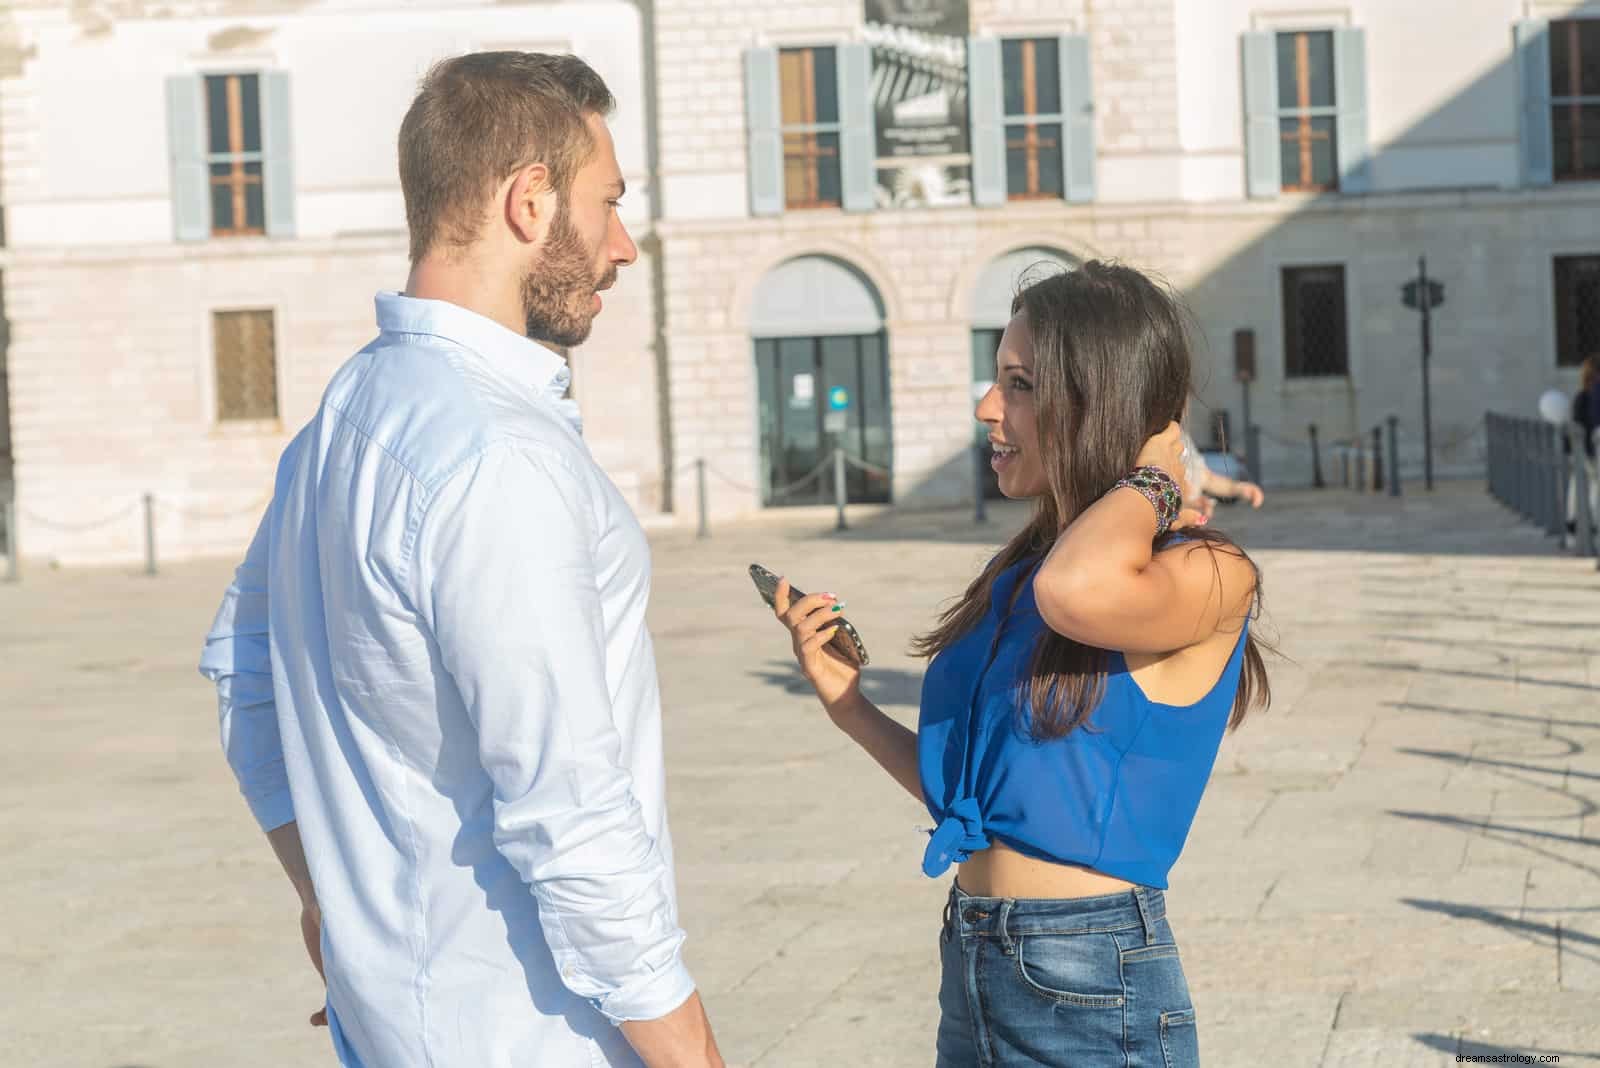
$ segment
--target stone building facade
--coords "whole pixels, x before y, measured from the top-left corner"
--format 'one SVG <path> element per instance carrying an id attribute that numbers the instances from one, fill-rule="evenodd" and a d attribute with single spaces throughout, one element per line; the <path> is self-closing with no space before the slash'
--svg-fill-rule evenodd
<path id="1" fill-rule="evenodd" d="M 10 434 L 24 553 L 73 563 L 134 559 L 143 551 L 142 494 L 152 494 L 162 555 L 238 552 L 258 514 L 277 453 L 310 413 L 330 372 L 371 335 L 371 293 L 401 285 L 407 265 L 393 138 L 418 76 L 436 57 L 476 48 L 572 49 L 595 63 L 622 103 L 613 125 L 630 188 L 626 213 L 642 252 L 572 364 L 591 447 L 641 513 L 662 522 L 694 520 L 699 459 L 714 518 L 825 499 L 828 472 L 805 481 L 836 439 L 869 468 L 850 474 L 852 496 L 912 507 L 964 500 L 972 491 L 973 394 L 1019 269 L 1113 257 L 1159 273 L 1187 295 L 1203 334 L 1195 422 L 1225 410 L 1237 444 L 1244 415 L 1233 363 L 1236 332 L 1254 332 L 1250 420 L 1262 427 L 1262 477 L 1281 486 L 1310 482 L 1309 425 L 1327 448 L 1398 414 L 1408 467 L 1420 459 L 1418 317 L 1399 298 L 1421 255 L 1447 294 L 1434 319 L 1432 381 L 1436 463 L 1442 472 L 1480 471 L 1484 410 L 1530 412 L 1543 389 L 1573 387 L 1576 360 L 1600 342 L 1600 131 L 1582 132 L 1600 8 L 1567 0 L 1427 0 L 1411 5 L 1310 0 L 966 0 L 960 78 L 937 42 L 910 33 L 906 65 L 924 79 L 891 103 L 910 126 L 926 119 L 940 84 L 952 85 L 971 160 L 938 161 L 971 185 L 926 207 L 873 199 L 879 164 L 871 106 L 887 94 L 878 19 L 930 7 L 896 0 L 659 0 L 497 4 L 450 0 L 423 12 L 380 0 L 182 0 L 68 5 L 17 0 L 0 17 L 0 165 Z M 175 77 L 238 104 L 208 80 L 257 73 L 263 156 L 237 152 L 224 163 L 263 166 L 260 232 L 185 238 L 183 145 L 173 142 Z M 246 418 L 263 395 L 218 353 L 263 335 L 265 318 L 217 319 L 228 312 L 271 313 L 271 418 Z"/>

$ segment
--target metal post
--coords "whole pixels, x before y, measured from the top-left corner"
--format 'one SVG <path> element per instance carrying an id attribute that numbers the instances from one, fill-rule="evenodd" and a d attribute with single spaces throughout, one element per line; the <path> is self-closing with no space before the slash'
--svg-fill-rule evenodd
<path id="1" fill-rule="evenodd" d="M 153 494 L 146 492 L 143 496 L 145 527 L 145 539 L 146 559 L 145 574 L 153 576 L 157 574 L 157 556 L 155 534 L 155 515 Z"/>
<path id="2" fill-rule="evenodd" d="M 1312 422 L 1309 426 L 1309 432 L 1313 469 L 1313 487 L 1320 489 L 1325 487 L 1325 482 L 1320 461 L 1320 453 L 1318 443 L 1318 433 L 1316 424 Z"/>
<path id="3" fill-rule="evenodd" d="M 1390 496 L 1401 496 L 1402 492 L 1399 473 L 1398 452 L 1398 417 L 1390 414 L 1387 418 L 1388 430 L 1389 490 Z"/>
<path id="4" fill-rule="evenodd" d="M 1510 489 L 1514 511 L 1522 518 L 1528 518 L 1528 500 L 1527 487 L 1532 473 L 1527 463 L 1527 436 L 1525 422 L 1517 417 L 1509 420 L 1512 465 Z"/>
<path id="5" fill-rule="evenodd" d="M 1590 506 L 1590 487 L 1591 473 L 1581 439 L 1583 432 L 1582 428 L 1569 423 L 1566 429 L 1567 440 L 1574 445 L 1571 457 L 1573 505 L 1576 541 L 1574 549 L 1577 556 L 1594 556 L 1597 550 L 1594 539 L 1594 519 Z"/>
<path id="6" fill-rule="evenodd" d="M 980 443 L 975 443 L 972 447 L 973 459 L 974 517 L 977 523 L 986 523 L 985 471 L 988 466 L 986 459 L 987 449 Z"/>
<path id="7" fill-rule="evenodd" d="M 1429 491 L 1434 489 L 1431 425 L 1431 377 L 1430 372 L 1431 350 L 1431 305 L 1425 257 L 1419 257 L 1419 280 L 1418 301 L 1421 311 L 1423 438 L 1425 488 Z"/>
<path id="8" fill-rule="evenodd" d="M 17 527 L 17 512 L 14 495 L 14 488 L 8 483 L 0 508 L 3 508 L 6 539 L 7 568 L 5 580 L 12 583 L 19 582 L 21 573 L 19 542 Z"/>
<path id="9" fill-rule="evenodd" d="M 1499 444 L 1497 437 L 1497 426 L 1493 412 L 1485 412 L 1485 437 L 1487 448 L 1486 479 L 1488 491 L 1492 498 L 1499 500 L 1498 476 Z"/>
<path id="10" fill-rule="evenodd" d="M 1345 443 L 1338 446 L 1341 460 L 1342 476 L 1342 484 L 1345 489 L 1351 488 L 1352 470 L 1352 455 L 1350 447 Z"/>
<path id="11" fill-rule="evenodd" d="M 1264 481 L 1261 466 L 1262 462 L 1260 446 L 1261 428 L 1253 424 L 1246 424 L 1246 465 L 1249 471 L 1249 478 L 1259 484 Z"/>
<path id="12" fill-rule="evenodd" d="M 698 517 L 697 538 L 707 538 L 709 534 L 707 489 L 707 468 L 705 458 L 700 458 L 695 461 L 697 485 L 697 505 Z"/>
<path id="13" fill-rule="evenodd" d="M 843 531 L 847 529 L 845 509 L 846 505 L 845 460 L 844 450 L 836 446 L 834 450 L 834 482 L 835 500 L 837 512 L 836 531 Z"/>
<path id="14" fill-rule="evenodd" d="M 1382 492 L 1384 484 L 1381 427 L 1375 426 L 1372 431 L 1373 480 L 1372 487 L 1374 492 Z"/>
<path id="15" fill-rule="evenodd" d="M 1358 433 L 1352 439 L 1354 487 L 1358 492 L 1365 492 L 1368 485 L 1363 437 Z"/>
<path id="16" fill-rule="evenodd" d="M 1557 426 L 1541 422 L 1539 429 L 1545 453 L 1546 489 L 1545 499 L 1546 521 L 1545 527 L 1548 534 L 1559 538 L 1565 531 L 1566 510 L 1565 505 L 1566 475 L 1561 446 L 1562 433 Z"/>

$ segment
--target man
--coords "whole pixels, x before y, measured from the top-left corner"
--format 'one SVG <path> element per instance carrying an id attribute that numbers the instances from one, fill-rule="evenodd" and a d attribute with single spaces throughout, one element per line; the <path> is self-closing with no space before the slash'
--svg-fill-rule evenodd
<path id="1" fill-rule="evenodd" d="M 646 615 L 649 550 L 633 514 L 583 446 L 562 360 L 537 342 L 570 347 L 585 341 L 605 290 L 637 253 L 615 210 L 625 188 L 605 120 L 614 100 L 598 75 L 576 57 L 504 52 L 459 56 L 431 70 L 403 122 L 398 145 L 413 264 L 405 293 L 377 296 L 378 337 L 336 373 L 315 416 L 283 453 L 271 503 L 208 635 L 200 670 L 218 686 L 223 745 L 245 797 L 302 898 L 306 946 L 327 980 L 326 1019 L 341 1064 L 371 1068 L 622 1064 L 721 1065 L 701 1002 L 683 963 L 664 799 L 659 697 Z"/>

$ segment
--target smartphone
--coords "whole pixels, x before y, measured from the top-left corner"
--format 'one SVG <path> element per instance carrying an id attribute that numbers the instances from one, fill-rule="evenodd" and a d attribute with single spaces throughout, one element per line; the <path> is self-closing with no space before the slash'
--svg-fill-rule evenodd
<path id="1" fill-rule="evenodd" d="M 831 644 L 848 660 L 864 667 L 869 663 L 868 655 L 860 635 L 848 620 L 840 618 L 837 624 Z M 752 564 L 749 568 L 750 575 L 760 595 L 769 608 L 775 608 L 775 596 L 781 577 L 758 564 Z M 791 586 L 791 603 L 805 597 L 805 593 Z"/>

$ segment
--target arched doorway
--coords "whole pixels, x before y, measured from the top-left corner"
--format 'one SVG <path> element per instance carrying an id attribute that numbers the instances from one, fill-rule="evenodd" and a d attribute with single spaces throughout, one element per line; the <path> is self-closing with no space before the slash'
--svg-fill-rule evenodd
<path id="1" fill-rule="evenodd" d="M 845 262 L 821 255 L 792 259 L 771 270 L 756 289 L 750 325 L 757 371 L 760 463 L 763 507 L 776 507 L 824 503 L 833 500 L 832 448 L 842 447 L 847 455 L 886 472 L 892 463 L 888 369 L 883 303 L 871 281 Z M 845 474 L 848 501 L 888 503 L 891 489 L 888 475 L 851 465 Z"/>
<path id="2" fill-rule="evenodd" d="M 974 290 L 971 314 L 971 357 L 973 401 L 974 405 L 993 384 L 997 351 L 1006 325 L 1009 320 L 1012 301 L 1022 282 L 1075 268 L 1075 261 L 1064 252 L 1039 246 L 1015 250 L 991 261 L 979 277 Z M 996 473 L 986 467 L 985 496 L 991 498 L 1001 498 Z M 975 431 L 975 441 L 982 445 L 987 439 L 987 429 L 979 423 Z"/>

